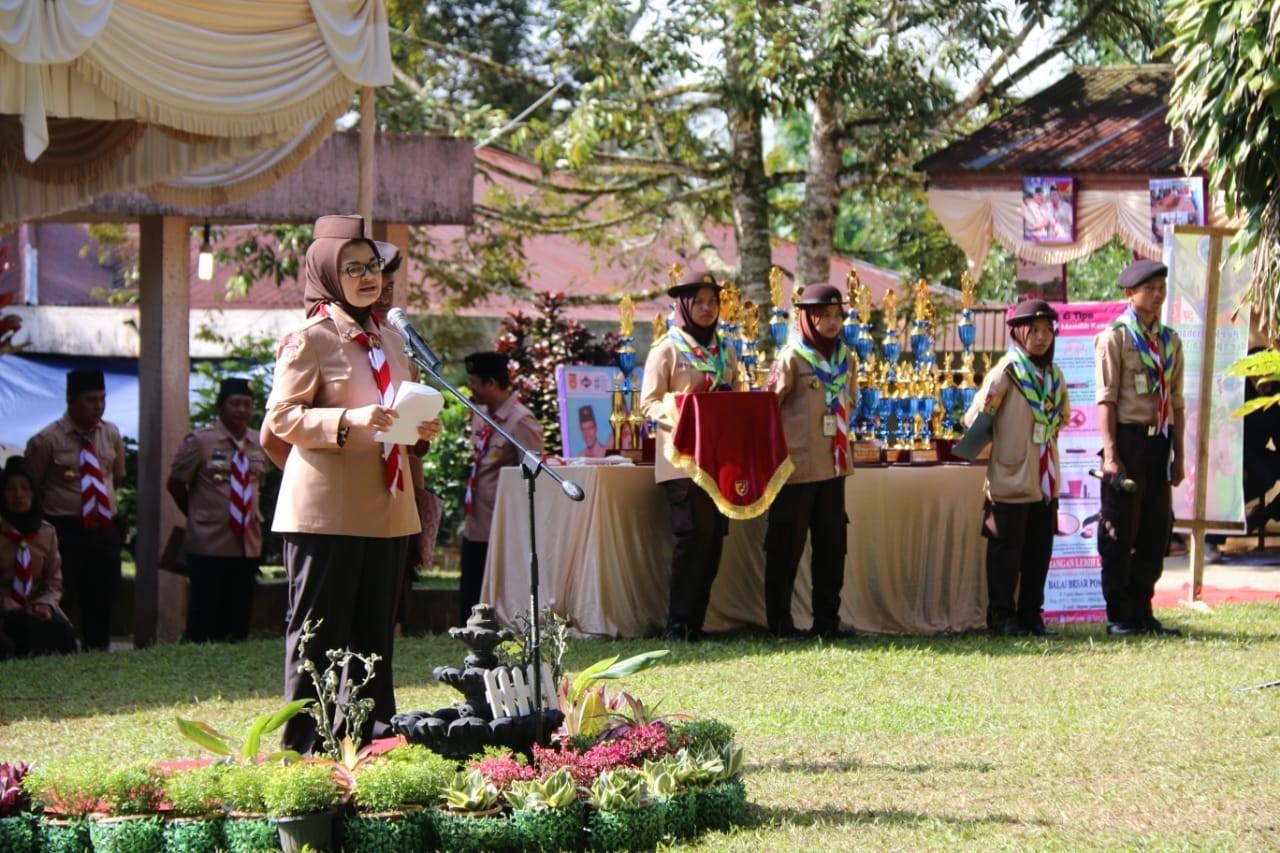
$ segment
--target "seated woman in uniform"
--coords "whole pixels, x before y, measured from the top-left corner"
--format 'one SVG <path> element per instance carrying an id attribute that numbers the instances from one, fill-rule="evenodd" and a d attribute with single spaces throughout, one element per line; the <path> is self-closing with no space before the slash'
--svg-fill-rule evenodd
<path id="1" fill-rule="evenodd" d="M 76 648 L 74 629 L 59 607 L 62 594 L 61 562 L 55 528 L 44 519 L 33 476 L 22 457 L 16 455 L 7 461 L 0 476 L 0 657 L 74 652 Z"/>

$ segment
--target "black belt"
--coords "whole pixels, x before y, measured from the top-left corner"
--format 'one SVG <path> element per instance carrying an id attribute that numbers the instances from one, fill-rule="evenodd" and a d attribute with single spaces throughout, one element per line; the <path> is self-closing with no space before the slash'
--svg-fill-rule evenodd
<path id="1" fill-rule="evenodd" d="M 1149 438 L 1164 438 L 1165 436 L 1158 432 L 1158 427 L 1153 425 L 1129 423 L 1120 423 L 1116 426 L 1119 432 L 1127 432 L 1136 433 Z"/>

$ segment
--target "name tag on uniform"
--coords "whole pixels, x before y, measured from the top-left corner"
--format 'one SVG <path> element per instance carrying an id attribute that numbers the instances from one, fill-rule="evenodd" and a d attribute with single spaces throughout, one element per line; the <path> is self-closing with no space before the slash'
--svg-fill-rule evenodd
<path id="1" fill-rule="evenodd" d="M 1139 373 L 1135 375 L 1135 391 L 1139 394 L 1144 394 L 1148 393 L 1148 385 L 1146 373 Z"/>
<path id="2" fill-rule="evenodd" d="M 1033 432 L 1032 439 L 1034 444 L 1043 445 L 1046 441 L 1047 433 L 1045 424 L 1039 423 L 1035 423 L 1033 427 Z"/>
<path id="3" fill-rule="evenodd" d="M 822 432 L 823 436 L 828 437 L 835 436 L 837 432 L 836 415 L 829 413 L 823 415 Z"/>

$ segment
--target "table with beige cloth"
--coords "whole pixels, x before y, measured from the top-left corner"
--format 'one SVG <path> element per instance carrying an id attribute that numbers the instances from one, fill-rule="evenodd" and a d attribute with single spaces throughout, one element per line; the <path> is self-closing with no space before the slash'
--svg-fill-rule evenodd
<path id="1" fill-rule="evenodd" d="M 868 633 L 926 633 L 955 632 L 985 628 L 985 545 L 981 535 L 983 466 L 935 466 L 858 469 L 846 483 L 846 505 L 850 521 L 845 579 L 840 613 L 843 624 Z M 586 496 L 580 504 L 569 500 L 549 478 L 538 482 L 536 516 L 541 604 L 570 619 L 576 633 L 630 638 L 660 633 L 666 622 L 671 542 L 666 494 L 654 483 L 652 467 L 594 465 L 561 467 L 560 474 L 582 486 Z M 504 624 L 512 625 L 530 606 L 527 492 L 519 467 L 501 471 L 482 594 Z M 765 627 L 763 585 L 765 517 L 732 522 L 704 626 L 709 632 Z M 811 622 L 809 556 L 806 548 L 793 601 L 794 621 L 803 628 Z"/>

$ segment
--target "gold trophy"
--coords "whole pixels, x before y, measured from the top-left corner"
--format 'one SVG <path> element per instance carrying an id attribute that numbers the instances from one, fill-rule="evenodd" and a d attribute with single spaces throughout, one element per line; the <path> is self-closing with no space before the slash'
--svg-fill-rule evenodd
<path id="1" fill-rule="evenodd" d="M 758 345 L 760 310 L 758 306 L 748 299 L 742 306 L 742 321 L 739 342 L 741 349 L 740 373 L 739 390 L 751 391 L 760 390 L 762 369 L 758 353 Z"/>
<path id="2" fill-rule="evenodd" d="M 622 388 L 623 378 L 621 373 L 615 376 L 612 394 L 611 409 L 608 420 L 612 430 L 612 442 L 615 450 L 621 452 L 622 447 L 621 436 L 621 426 L 627 422 L 628 417 L 624 402 L 624 396 Z"/>
<path id="3" fill-rule="evenodd" d="M 609 421 L 613 429 L 612 438 L 615 448 L 623 455 L 635 461 L 640 460 L 641 452 L 638 431 L 634 426 L 630 431 L 629 446 L 624 448 L 622 425 L 629 423 L 630 416 L 627 410 L 627 397 L 631 397 L 631 408 L 633 412 L 637 409 L 639 394 L 632 377 L 636 364 L 636 356 L 634 348 L 634 303 L 629 294 L 623 296 L 619 303 L 621 344 L 618 351 L 619 376 L 616 378 Z M 673 266 L 672 275 L 677 274 Z"/>

